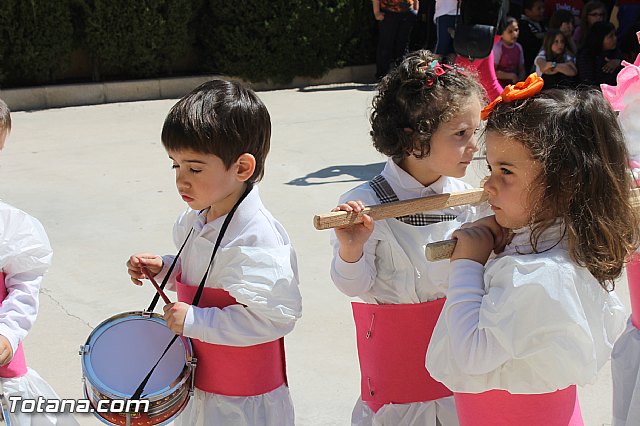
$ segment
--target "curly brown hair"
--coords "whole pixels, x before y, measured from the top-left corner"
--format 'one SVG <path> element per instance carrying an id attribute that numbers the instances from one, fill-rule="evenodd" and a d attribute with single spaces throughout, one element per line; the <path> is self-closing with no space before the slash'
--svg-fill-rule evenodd
<path id="1" fill-rule="evenodd" d="M 632 182 L 627 166 L 628 154 L 624 136 L 615 113 L 598 90 L 556 90 L 552 89 L 525 100 L 499 104 L 488 118 L 486 129 L 520 142 L 531 152 L 532 158 L 541 164 L 543 170 L 533 185 L 543 189 L 541 198 L 534 203 L 530 225 L 532 229 L 531 244 L 535 248 L 540 235 L 560 217 L 563 221 L 570 255 L 577 264 L 587 268 L 605 290 L 613 290 L 615 279 L 621 275 L 623 267 L 640 243 L 639 217 L 630 202 Z"/>
<path id="2" fill-rule="evenodd" d="M 406 157 L 416 151 L 420 152 L 419 159 L 430 154 L 430 139 L 441 123 L 449 121 L 469 102 L 469 97 L 475 95 L 483 102 L 487 100 L 485 92 L 471 71 L 445 68 L 444 74 L 439 75 L 429 66 L 436 58 L 429 50 L 419 50 L 406 55 L 401 64 L 386 75 L 378 85 L 378 94 L 373 98 L 370 120 L 372 128 L 371 134 L 374 147 L 381 153 L 398 160 Z"/>

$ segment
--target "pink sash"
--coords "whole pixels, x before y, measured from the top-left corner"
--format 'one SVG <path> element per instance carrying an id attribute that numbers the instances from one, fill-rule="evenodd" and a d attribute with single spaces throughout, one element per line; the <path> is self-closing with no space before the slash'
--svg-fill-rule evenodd
<path id="1" fill-rule="evenodd" d="M 7 365 L 0 367 L 0 377 L 5 378 L 13 378 L 22 376 L 27 373 L 27 366 L 21 342 L 11 360 Z M 8 294 L 5 283 L 4 273 L 0 272 L 0 300 L 4 301 Z M 0 301 L 0 306 L 3 304 Z"/>
<path id="2" fill-rule="evenodd" d="M 543 394 L 512 394 L 503 390 L 492 390 L 478 394 L 458 393 L 454 394 L 457 412 L 460 426 L 580 426 L 584 425 L 578 401 L 576 387 L 573 385 L 565 389 Z"/>
<path id="3" fill-rule="evenodd" d="M 228 396 L 254 396 L 263 394 L 274 390 L 287 382 L 286 375 L 284 347 L 284 338 L 261 344 L 243 347 L 220 345 L 207 343 L 192 338 L 191 341 L 197 362 L 197 366 L 195 370 L 195 385 L 198 389 L 211 393 Z M 222 289 L 204 287 L 198 306 L 222 308 L 239 303 L 226 291 Z M 178 300 L 187 303 L 192 302 L 198 287 L 177 282 Z"/>
<path id="4" fill-rule="evenodd" d="M 360 303 L 351 303 L 356 327 L 357 343 L 361 374 L 361 398 L 376 413 L 383 405 L 391 403 L 402 404 L 435 400 L 452 395 L 450 390 L 430 376 L 425 366 L 426 351 L 436 323 L 445 301 L 444 297 L 435 301 L 416 304 L 390 304 L 380 305 Z"/>
<path id="5" fill-rule="evenodd" d="M 627 265 L 627 274 L 629 291 L 632 311 L 631 317 L 632 323 L 637 329 L 640 329 L 640 254 L 635 253 Z"/>

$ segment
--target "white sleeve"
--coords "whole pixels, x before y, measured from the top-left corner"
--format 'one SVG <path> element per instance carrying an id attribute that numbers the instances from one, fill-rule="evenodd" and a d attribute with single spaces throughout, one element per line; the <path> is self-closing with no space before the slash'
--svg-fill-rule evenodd
<path id="1" fill-rule="evenodd" d="M 298 283 L 297 260 L 293 249 L 289 244 L 278 247 L 263 248 L 251 247 L 233 247 L 222 249 L 217 255 L 210 278 L 236 299 L 239 304 L 229 306 L 222 309 L 190 307 L 185 320 L 184 335 L 209 343 L 237 346 L 249 346 L 273 341 L 287 334 L 292 330 L 297 319 L 301 317 L 302 306 Z"/>
<path id="2" fill-rule="evenodd" d="M 460 369 L 467 374 L 483 374 L 496 368 L 509 359 L 509 354 L 494 337 L 489 330 L 481 329 L 479 326 L 481 309 L 484 295 L 484 266 L 477 262 L 465 259 L 452 261 L 446 301 L 441 316 L 446 322 L 454 358 Z"/>
<path id="3" fill-rule="evenodd" d="M 8 294 L 0 309 L 0 334 L 6 337 L 11 344 L 14 354 L 19 343 L 24 339 L 36 320 L 38 309 L 38 295 L 43 276 L 51 264 L 52 252 L 48 238 L 44 229 L 38 220 L 23 212 L 19 212 L 10 216 L 10 220 L 5 221 L 2 233 L 2 243 L 0 258 L 5 279 L 5 284 Z"/>
<path id="4" fill-rule="evenodd" d="M 375 253 L 378 240 L 374 237 L 376 225 L 374 223 L 374 231 L 363 247 L 363 255 L 357 262 L 349 263 L 342 260 L 338 252 L 340 245 L 335 235 L 335 231 L 331 230 L 331 241 L 333 248 L 333 257 L 331 266 L 330 275 L 335 285 L 341 292 L 350 297 L 357 297 L 369 291 L 373 284 L 377 273 L 375 263 Z"/>

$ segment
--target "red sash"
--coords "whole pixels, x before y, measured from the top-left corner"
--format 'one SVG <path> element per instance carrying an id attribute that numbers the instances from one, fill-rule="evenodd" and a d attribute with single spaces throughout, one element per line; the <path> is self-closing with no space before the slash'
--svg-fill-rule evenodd
<path id="1" fill-rule="evenodd" d="M 361 374 L 361 398 L 376 413 L 384 404 L 402 404 L 435 400 L 452 395 L 450 390 L 432 378 L 426 369 L 425 362 L 427 348 L 445 300 L 445 298 L 418 304 L 390 304 L 380 305 L 360 303 L 351 303 L 356 326 L 357 343 Z"/>
<path id="2" fill-rule="evenodd" d="M 263 394 L 274 390 L 287 382 L 286 375 L 284 345 L 284 338 L 261 344 L 243 347 L 212 344 L 203 342 L 192 337 L 191 341 L 197 362 L 197 366 L 195 370 L 195 387 L 206 392 L 228 396 L 254 396 Z M 198 306 L 221 308 L 239 303 L 226 291 L 221 289 L 204 287 Z M 190 286 L 177 282 L 178 300 L 190 304 L 193 300 L 198 286 Z"/>
<path id="3" fill-rule="evenodd" d="M 632 311 L 631 317 L 632 323 L 636 328 L 640 329 L 640 254 L 635 253 L 627 265 L 627 274 L 629 291 Z"/>
<path id="4" fill-rule="evenodd" d="M 6 365 L 0 368 L 0 377 L 5 378 L 13 378 L 22 376 L 27 373 L 27 368 L 26 361 L 21 343 L 20 343 L 11 361 Z M 5 301 L 4 300 L 8 294 L 5 283 L 4 273 L 0 272 L 0 301 Z M 0 306 L 3 304 L 0 302 Z"/>
<path id="5" fill-rule="evenodd" d="M 492 390 L 478 394 L 458 393 L 454 394 L 457 412 L 460 426 L 580 426 L 584 425 L 578 401 L 576 387 L 572 385 L 565 389 L 543 394 L 512 394 L 503 390 Z"/>

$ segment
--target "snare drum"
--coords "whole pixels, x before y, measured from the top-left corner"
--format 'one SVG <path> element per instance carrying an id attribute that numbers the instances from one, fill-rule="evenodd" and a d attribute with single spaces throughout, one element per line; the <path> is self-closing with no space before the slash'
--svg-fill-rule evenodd
<path id="1" fill-rule="evenodd" d="M 176 339 L 158 364 L 149 379 L 142 394 L 138 412 L 135 411 L 137 403 L 125 405 L 162 355 L 166 347 L 175 335 L 167 326 L 162 316 L 155 313 L 141 312 L 127 312 L 109 318 L 96 327 L 80 350 L 83 374 L 83 386 L 85 395 L 92 405 L 94 414 L 105 423 L 119 425 L 163 425 L 174 419 L 185 407 L 193 391 L 193 383 L 195 364 L 190 341 L 183 337 Z M 122 412 L 106 412 L 109 407 L 118 407 Z M 146 404 L 143 400 L 149 400 L 148 409 L 145 413 Z M 113 403 L 116 399 L 124 402 Z"/>

